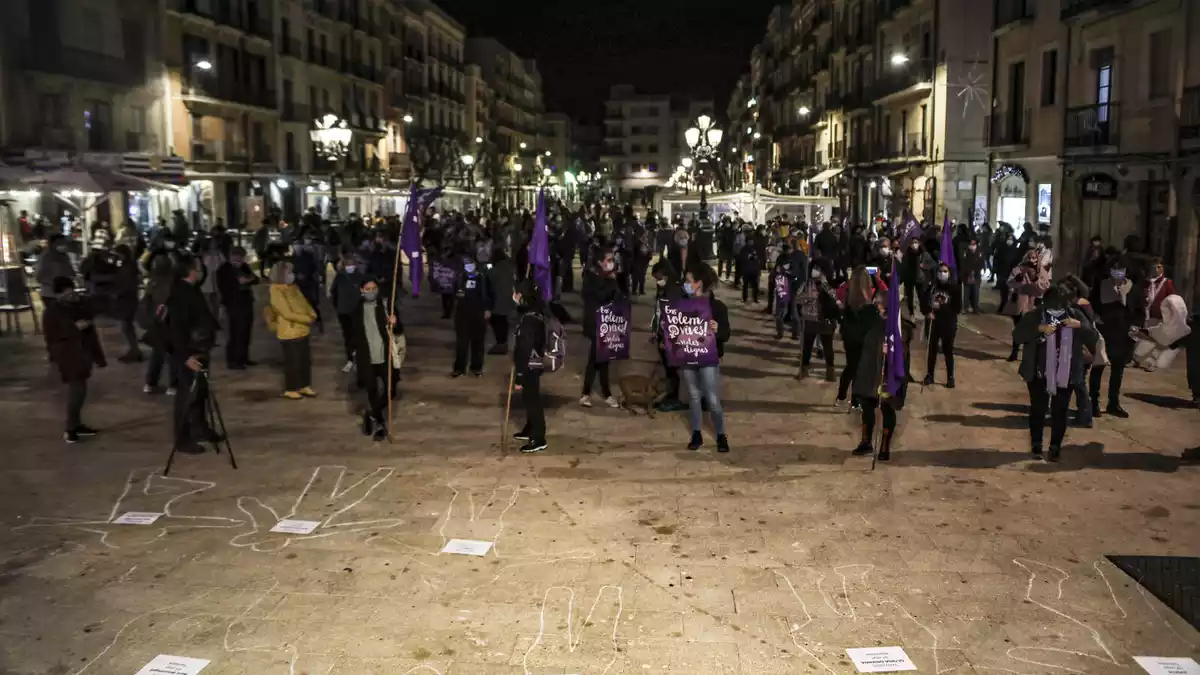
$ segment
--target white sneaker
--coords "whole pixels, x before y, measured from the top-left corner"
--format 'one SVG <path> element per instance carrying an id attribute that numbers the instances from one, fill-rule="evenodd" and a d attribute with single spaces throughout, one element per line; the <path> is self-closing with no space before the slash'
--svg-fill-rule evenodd
<path id="1" fill-rule="evenodd" d="M 169 396 L 175 396 L 177 392 L 176 393 L 176 388 L 172 387 L 168 387 L 166 391 L 166 395 Z"/>
<path id="2" fill-rule="evenodd" d="M 613 396 L 609 396 L 609 397 L 605 399 L 605 403 L 611 408 L 620 408 L 620 403 Z"/>
<path id="3" fill-rule="evenodd" d="M 589 395 L 585 395 L 580 398 L 579 403 L 582 407 L 588 408 L 592 407 L 592 403 Z"/>
<path id="4" fill-rule="evenodd" d="M 354 361 L 347 361 L 343 367 L 342 370 L 343 373 L 348 373 L 352 371 L 355 367 Z"/>

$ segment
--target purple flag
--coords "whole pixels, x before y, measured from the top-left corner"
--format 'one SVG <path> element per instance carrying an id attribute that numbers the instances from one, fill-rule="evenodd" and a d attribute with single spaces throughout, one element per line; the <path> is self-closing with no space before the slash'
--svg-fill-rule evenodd
<path id="1" fill-rule="evenodd" d="M 910 241 L 915 238 L 919 240 L 921 235 L 921 228 L 919 224 L 910 212 L 906 211 L 904 215 L 904 221 L 905 229 L 898 250 L 906 250 Z"/>
<path id="2" fill-rule="evenodd" d="M 533 267 L 533 278 L 540 288 L 542 299 L 546 302 L 550 302 L 553 296 L 552 277 L 550 265 L 547 220 L 545 206 L 544 189 L 540 189 L 538 194 L 534 227 L 531 240 L 528 249 L 530 263 Z"/>
<path id="3" fill-rule="evenodd" d="M 944 221 L 940 253 L 940 262 L 948 266 L 952 274 L 957 278 L 957 270 L 955 253 L 952 240 L 951 225 L 947 215 Z"/>
<path id="4" fill-rule="evenodd" d="M 675 367 L 697 366 L 702 367 L 719 365 L 719 359 L 715 332 L 711 330 L 709 323 L 712 319 L 711 304 L 707 298 L 675 300 L 664 304 L 661 322 L 668 362 Z"/>
<path id="5" fill-rule="evenodd" d="M 409 258 L 410 264 L 410 279 L 413 297 L 418 297 L 419 293 L 420 280 L 423 275 L 423 263 L 421 249 L 420 216 L 441 194 L 445 187 L 419 189 L 414 182 L 410 187 L 410 193 L 405 212 L 404 222 L 401 238 L 401 248 Z"/>
<path id="6" fill-rule="evenodd" d="M 596 316 L 596 362 L 607 362 L 615 360 L 627 360 L 630 355 L 630 342 L 631 308 L 628 300 L 619 300 L 599 307 Z"/>
<path id="7" fill-rule="evenodd" d="M 901 321 L 900 285 L 895 261 L 893 259 L 888 286 L 887 307 L 887 326 L 885 332 L 885 343 L 888 347 L 888 353 L 886 357 L 886 374 L 885 389 L 890 396 L 897 396 L 906 380 L 906 372 L 903 349 L 904 344 Z"/>

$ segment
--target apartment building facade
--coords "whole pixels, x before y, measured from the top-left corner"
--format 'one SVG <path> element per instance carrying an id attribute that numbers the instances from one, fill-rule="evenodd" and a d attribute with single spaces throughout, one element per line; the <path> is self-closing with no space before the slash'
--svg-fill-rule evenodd
<path id="1" fill-rule="evenodd" d="M 1189 304 L 1198 300 L 1197 240 L 1200 181 L 1196 180 L 1200 161 L 1200 62 L 1200 8 L 1184 0 L 1000 0 L 994 6 L 994 106 L 988 128 L 992 182 L 990 215 L 992 222 L 1029 223 L 1054 236 L 1058 264 L 1065 272 L 1077 272 L 1093 235 L 1120 249 L 1126 236 L 1138 235 L 1148 252 L 1161 257 Z"/>
<path id="2" fill-rule="evenodd" d="M 699 115 L 713 113 L 713 101 L 684 101 L 665 95 L 639 93 L 631 85 L 614 85 L 605 104 L 604 133 L 600 159 L 608 190 L 620 201 L 629 201 L 656 208 L 659 192 L 689 152 L 683 133 Z"/>
<path id="3" fill-rule="evenodd" d="M 368 194 L 403 186 L 412 176 L 405 131 L 415 125 L 462 139 L 472 125 L 467 116 L 464 28 L 428 0 L 162 0 L 21 0 L 0 5 L 2 15 L 0 142 L 8 156 L 61 157 L 62 163 L 100 162 L 189 186 L 182 196 L 183 208 L 202 224 L 256 225 L 270 206 L 294 214 L 316 199 L 327 209 L 328 184 L 336 173 L 342 214 L 376 208 Z M 331 113 L 346 121 L 354 133 L 349 153 L 336 166 L 315 152 L 309 136 L 315 119 Z M 128 208 L 116 201 L 114 221 Z"/>
<path id="4" fill-rule="evenodd" d="M 989 16 L 978 11 L 978 0 L 796 0 L 789 6 L 780 6 L 771 12 L 764 41 L 752 52 L 746 99 L 758 113 L 746 142 L 751 142 L 756 182 L 786 192 L 839 197 L 841 206 L 831 216 L 863 222 L 874 219 L 894 219 L 909 211 L 925 221 L 944 217 L 969 222 L 977 218 L 987 197 L 986 158 L 982 128 L 987 109 Z"/>

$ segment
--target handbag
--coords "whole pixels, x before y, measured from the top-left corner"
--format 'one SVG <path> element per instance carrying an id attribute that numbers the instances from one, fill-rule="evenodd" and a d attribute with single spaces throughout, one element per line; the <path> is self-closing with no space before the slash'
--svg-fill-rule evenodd
<path id="1" fill-rule="evenodd" d="M 1100 336 L 1095 347 L 1094 351 L 1089 349 L 1085 346 L 1083 352 L 1083 358 L 1086 363 L 1091 366 L 1098 366 L 1103 367 L 1111 364 L 1106 351 L 1106 345 L 1104 337 Z"/>

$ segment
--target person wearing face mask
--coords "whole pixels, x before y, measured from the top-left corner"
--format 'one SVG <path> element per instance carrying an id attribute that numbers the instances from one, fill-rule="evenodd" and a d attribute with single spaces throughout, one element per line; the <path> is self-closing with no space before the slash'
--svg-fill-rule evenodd
<path id="1" fill-rule="evenodd" d="M 615 278 L 615 263 L 612 250 L 600 250 L 591 257 L 597 262 L 594 268 L 585 273 L 583 281 L 583 332 L 590 342 L 587 362 L 579 404 L 584 407 L 591 407 L 591 390 L 594 379 L 599 376 L 601 392 L 605 402 L 610 408 L 617 408 L 621 405 L 611 394 L 608 362 L 596 363 L 597 338 L 596 333 L 596 316 L 600 307 L 624 297 Z"/>
<path id="2" fill-rule="evenodd" d="M 1034 248 L 1025 252 L 1022 262 L 1010 272 L 1006 286 L 1008 299 L 1005 305 L 1005 313 L 1012 317 L 1014 327 L 1020 322 L 1022 315 L 1034 310 L 1037 301 L 1050 287 L 1049 278 L 1043 275 L 1040 263 L 1040 254 Z M 1013 362 L 1018 361 L 1020 345 L 1014 342 L 1008 361 Z"/>
<path id="3" fill-rule="evenodd" d="M 546 308 L 536 283 L 531 278 L 517 285 L 511 297 L 521 316 L 517 327 L 513 354 L 514 364 L 514 381 L 519 389 L 526 414 L 526 423 L 512 438 L 526 443 L 519 450 L 525 455 L 540 452 L 547 449 L 544 404 L 541 392 L 541 378 L 544 371 L 539 367 L 546 345 Z"/>
<path id="4" fill-rule="evenodd" d="M 837 404 L 845 403 L 852 383 L 857 376 L 864 343 L 868 332 L 878 317 L 878 312 L 872 303 L 878 288 L 876 281 L 864 266 L 853 269 L 849 281 L 838 290 L 842 293 L 839 303 L 843 309 L 841 315 L 841 334 L 846 355 L 846 365 L 840 376 L 837 397 Z M 860 406 L 856 395 L 851 402 L 851 406 L 855 408 Z"/>
<path id="5" fill-rule="evenodd" d="M 87 382 L 94 366 L 106 367 L 106 360 L 93 323 L 94 315 L 87 302 L 76 293 L 74 281 L 68 277 L 58 277 L 51 281 L 50 291 L 56 300 L 45 307 L 43 318 L 43 334 L 50 359 L 58 369 L 63 383 L 67 385 L 66 423 L 63 438 L 68 443 L 77 443 L 80 437 L 96 435 L 96 431 L 82 423 L 81 416 L 87 393 Z"/>
<path id="6" fill-rule="evenodd" d="M 301 236 L 301 240 L 292 247 L 292 269 L 295 276 L 295 284 L 317 316 L 316 325 L 321 326 L 319 303 L 320 279 L 324 261 L 324 254 L 320 247 L 316 245 L 313 232 L 307 231 Z"/>
<path id="7" fill-rule="evenodd" d="M 357 380 L 361 389 L 366 392 L 368 405 L 362 419 L 362 435 L 373 435 L 375 442 L 386 440 L 388 433 L 387 423 L 388 389 L 389 378 L 394 384 L 398 379 L 398 372 L 402 364 L 406 346 L 403 325 L 396 315 L 388 312 L 387 302 L 380 292 L 376 281 L 365 277 L 360 283 L 359 300 L 352 314 L 349 326 L 356 365 Z M 388 372 L 389 348 L 391 352 L 391 372 Z"/>
<path id="8" fill-rule="evenodd" d="M 801 367 L 799 375 L 800 379 L 807 378 L 815 342 L 819 337 L 826 364 L 826 381 L 832 383 L 835 379 L 833 335 L 836 329 L 840 313 L 836 296 L 828 281 L 831 273 L 828 261 L 818 257 L 811 262 L 810 277 L 796 295 L 793 311 L 799 317 L 803 330 L 803 343 Z"/>
<path id="9" fill-rule="evenodd" d="M 758 304 L 759 298 L 762 263 L 756 246 L 749 245 L 743 247 L 741 264 L 742 278 L 742 301 L 745 305 L 751 298 L 754 304 Z"/>
<path id="10" fill-rule="evenodd" d="M 44 307 L 53 302 L 56 296 L 54 290 L 54 279 L 62 277 L 73 279 L 77 276 L 68 251 L 68 241 L 63 235 L 57 234 L 51 237 L 48 248 L 41 254 L 35 275 L 40 285 Z"/>
<path id="11" fill-rule="evenodd" d="M 199 287 L 204 275 L 204 267 L 198 259 L 185 253 L 179 255 L 175 268 L 175 280 L 163 306 L 153 312 L 165 318 L 165 343 L 173 374 L 181 390 L 174 400 L 174 425 L 178 450 L 191 455 L 203 452 L 200 442 L 220 440 L 220 436 L 210 427 L 205 417 L 205 405 L 208 395 L 208 377 L 201 372 L 207 371 L 210 360 L 209 353 L 215 343 L 218 326 Z"/>
<path id="12" fill-rule="evenodd" d="M 473 258 L 464 257 L 461 274 L 457 275 L 456 284 L 454 316 L 455 340 L 455 358 L 451 377 L 456 378 L 466 374 L 468 365 L 474 377 L 481 377 L 484 364 L 484 346 L 487 326 L 495 305 L 494 289 L 487 275 Z"/>
<path id="13" fill-rule="evenodd" d="M 510 318 L 516 311 L 517 307 L 512 301 L 515 272 L 512 261 L 501 247 L 496 246 L 490 255 L 490 261 L 486 265 L 486 274 L 494 290 L 495 302 L 490 319 L 490 323 L 496 343 L 487 353 L 494 355 L 507 355 L 510 330 Z"/>
<path id="14" fill-rule="evenodd" d="M 215 275 L 222 305 L 225 309 L 227 319 L 226 362 L 227 367 L 234 370 L 241 370 L 255 363 L 249 359 L 249 348 L 254 317 L 254 287 L 259 283 L 259 279 L 245 262 L 246 250 L 239 246 L 232 248 L 230 259 L 218 268 Z"/>
<path id="15" fill-rule="evenodd" d="M 1130 295 L 1134 285 L 1126 276 L 1128 259 L 1121 257 L 1110 260 L 1108 277 L 1093 288 L 1090 300 L 1096 316 L 1100 335 L 1104 338 L 1109 365 L 1093 364 L 1089 377 L 1089 388 L 1093 417 L 1101 417 L 1100 398 L 1101 383 L 1105 370 L 1109 369 L 1109 380 L 1107 406 L 1104 412 L 1117 418 L 1126 418 L 1130 415 L 1119 405 L 1124 369 L 1133 351 L 1134 341 L 1129 332 L 1135 324 L 1135 310 L 1132 306 Z"/>
<path id="16" fill-rule="evenodd" d="M 898 419 L 898 412 L 902 409 L 906 399 L 909 378 L 906 373 L 895 396 L 889 395 L 886 385 L 891 364 L 887 351 L 892 348 L 887 339 L 887 294 L 876 293 L 873 301 L 860 309 L 860 326 L 864 331 L 862 355 L 854 378 L 853 391 L 861 406 L 862 436 L 859 444 L 852 453 L 857 456 L 867 456 L 873 454 L 873 435 L 876 423 L 876 411 L 880 410 L 883 426 L 877 460 L 884 462 L 890 461 L 890 450 Z M 915 327 L 911 314 L 906 314 L 901 306 L 900 325 L 905 368 L 911 363 L 909 350 Z"/>
<path id="17" fill-rule="evenodd" d="M 776 329 L 776 340 L 783 338 L 785 322 L 791 325 L 792 340 L 799 339 L 800 325 L 800 319 L 793 306 L 793 290 L 791 278 L 788 269 L 787 250 L 779 254 L 769 276 L 768 301 L 768 309 L 773 309 Z"/>
<path id="18" fill-rule="evenodd" d="M 1059 461 L 1066 431 L 1069 403 L 1074 386 L 1083 379 L 1084 347 L 1094 352 L 1100 335 L 1084 314 L 1070 306 L 1057 287 L 1045 291 L 1040 307 L 1025 313 L 1013 330 L 1013 342 L 1026 348 L 1018 372 L 1026 382 L 1030 398 L 1029 424 L 1032 454 L 1037 460 L 1043 457 L 1043 436 L 1047 410 L 1051 418 L 1051 434 L 1048 459 L 1053 462 Z"/>
<path id="19" fill-rule="evenodd" d="M 679 369 L 681 378 L 687 385 L 689 392 L 689 416 L 692 432 L 688 448 L 694 451 L 703 446 L 702 421 L 704 405 L 706 402 L 716 436 L 717 452 L 728 453 L 730 449 L 724 426 L 724 417 L 719 388 L 719 365 L 711 366 L 684 366 Z M 716 281 L 716 274 L 707 264 L 695 261 L 684 279 L 683 287 L 684 297 L 707 299 L 711 307 L 711 318 L 708 328 L 714 334 L 719 358 L 724 356 L 724 346 L 731 334 L 727 307 L 712 295 L 712 286 Z"/>
<path id="20" fill-rule="evenodd" d="M 979 313 L 979 293 L 982 282 L 985 264 L 978 240 L 970 238 L 965 249 L 959 257 L 958 265 L 960 277 L 963 287 L 963 296 L 962 303 L 964 310 L 973 313 Z"/>
<path id="21" fill-rule="evenodd" d="M 655 405 L 655 409 L 661 412 L 674 412 L 686 409 L 679 396 L 680 380 L 678 370 L 670 364 L 666 354 L 662 331 L 660 329 L 661 315 L 665 304 L 683 298 L 683 293 L 678 275 L 666 259 L 660 259 L 654 266 L 651 273 L 655 281 L 656 296 L 654 312 L 650 326 L 650 331 L 653 336 L 652 340 L 656 344 L 667 381 L 665 393 Z"/>
<path id="22" fill-rule="evenodd" d="M 947 373 L 946 387 L 950 389 L 955 388 L 953 348 L 957 330 L 957 320 L 962 308 L 962 290 L 947 264 L 941 263 L 937 269 L 934 282 L 927 293 L 922 299 L 922 313 L 927 317 L 929 328 L 927 371 L 923 384 L 928 386 L 933 384 L 938 350 L 940 345 L 945 362 Z"/>
<path id="23" fill-rule="evenodd" d="M 1162 322 L 1163 318 L 1162 305 L 1165 298 L 1176 294 L 1172 280 L 1165 276 L 1165 268 L 1161 258 L 1155 257 L 1149 261 L 1149 270 L 1148 277 L 1145 283 L 1145 310 L 1144 323 L 1145 327 L 1150 328 Z"/>
<path id="24" fill-rule="evenodd" d="M 289 262 L 275 263 L 270 274 L 270 297 L 269 316 L 283 353 L 284 367 L 284 398 L 296 400 L 317 395 L 311 386 L 311 351 L 310 338 L 311 328 L 318 316 L 295 283 L 295 277 Z"/>
<path id="25" fill-rule="evenodd" d="M 927 292 L 936 268 L 936 263 L 931 255 L 925 250 L 919 237 L 913 236 L 908 243 L 908 248 L 900 262 L 899 277 L 904 295 L 904 300 L 910 315 L 915 313 L 917 299 L 924 296 Z"/>
<path id="26" fill-rule="evenodd" d="M 368 278 L 362 269 L 362 265 L 352 249 L 346 248 L 342 253 L 334 279 L 329 289 L 330 299 L 337 315 L 343 338 L 346 361 L 342 369 L 343 374 L 350 372 L 355 366 L 353 335 L 354 331 L 353 316 L 361 303 L 361 288 L 364 281 Z"/>

